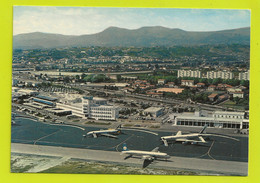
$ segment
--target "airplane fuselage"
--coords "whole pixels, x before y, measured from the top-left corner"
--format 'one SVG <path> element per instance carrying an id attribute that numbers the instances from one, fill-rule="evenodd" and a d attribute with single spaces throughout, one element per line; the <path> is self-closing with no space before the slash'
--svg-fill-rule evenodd
<path id="1" fill-rule="evenodd" d="M 153 152 L 145 151 L 133 150 L 129 150 L 127 151 L 122 151 L 122 154 L 124 154 L 136 156 L 150 156 L 156 158 L 162 158 L 167 159 L 171 157 L 165 153 L 159 152 Z"/>
<path id="2" fill-rule="evenodd" d="M 99 134 L 112 133 L 118 133 L 118 130 L 113 129 L 111 130 L 106 130 L 92 131 L 87 133 L 87 135 Z"/>
<path id="3" fill-rule="evenodd" d="M 184 139 L 195 138 L 200 136 L 202 134 L 194 133 L 196 134 L 191 134 L 181 135 L 169 136 L 165 136 L 161 137 L 161 139 L 168 140 Z"/>

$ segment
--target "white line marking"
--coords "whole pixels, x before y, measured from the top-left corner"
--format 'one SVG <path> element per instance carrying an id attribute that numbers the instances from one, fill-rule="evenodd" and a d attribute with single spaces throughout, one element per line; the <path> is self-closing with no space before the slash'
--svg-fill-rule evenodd
<path id="1" fill-rule="evenodd" d="M 152 134 L 158 136 L 158 134 L 154 132 L 144 130 L 136 129 L 128 129 L 122 128 L 122 130 L 130 130 L 143 132 Z"/>

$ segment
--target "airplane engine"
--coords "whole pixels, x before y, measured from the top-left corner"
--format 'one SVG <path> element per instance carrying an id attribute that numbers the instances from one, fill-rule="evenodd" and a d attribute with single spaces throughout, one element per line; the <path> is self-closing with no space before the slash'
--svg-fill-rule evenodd
<path id="1" fill-rule="evenodd" d="M 154 159 L 154 157 L 148 156 L 143 156 L 142 159 L 150 161 L 153 161 Z"/>

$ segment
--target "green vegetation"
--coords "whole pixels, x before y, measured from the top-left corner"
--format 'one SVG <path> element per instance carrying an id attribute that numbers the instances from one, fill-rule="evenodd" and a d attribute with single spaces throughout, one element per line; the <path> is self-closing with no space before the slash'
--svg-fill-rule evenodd
<path id="1" fill-rule="evenodd" d="M 237 97 L 236 97 L 233 99 L 228 101 L 221 104 L 221 106 L 229 108 L 232 108 L 240 110 L 248 110 L 249 108 L 249 100 L 245 98 L 246 99 L 241 99 Z"/>
<path id="2" fill-rule="evenodd" d="M 146 80 L 152 84 L 157 84 L 159 78 L 160 79 L 165 79 L 166 82 L 171 82 L 180 83 L 180 78 L 177 78 L 177 73 L 176 71 L 172 72 L 164 71 L 155 71 L 151 74 L 138 74 L 136 75 L 138 79 L 142 80 Z"/>
<path id="3" fill-rule="evenodd" d="M 88 75 L 84 77 L 84 80 L 87 82 L 97 83 L 102 82 L 110 82 L 114 81 L 105 75 L 103 74 L 96 74 L 98 75 L 92 74 L 94 75 Z"/>
<path id="4" fill-rule="evenodd" d="M 157 175 L 155 174 L 162 175 L 196 175 L 196 173 L 195 172 L 179 170 L 170 170 L 155 168 L 148 168 L 148 167 L 144 169 L 140 167 L 126 166 L 114 164 L 99 163 L 91 162 L 70 161 L 68 161 L 62 164 L 43 171 L 39 173 L 60 173 L 81 174 L 132 174 L 153 175 Z"/>
<path id="5" fill-rule="evenodd" d="M 18 166 L 15 166 L 15 164 L 20 160 L 18 159 L 11 159 L 11 172 L 16 173 L 23 173 L 27 171 L 33 167 L 34 167 L 34 165 L 30 165 L 20 166 L 22 167 Z"/>
<path id="6" fill-rule="evenodd" d="M 132 108 L 129 108 L 119 111 L 119 114 L 125 115 L 129 115 L 137 111 L 136 109 Z"/>
<path id="7" fill-rule="evenodd" d="M 108 122 L 98 122 L 92 121 L 88 121 L 84 123 L 86 124 L 99 125 L 109 125 L 112 123 Z"/>

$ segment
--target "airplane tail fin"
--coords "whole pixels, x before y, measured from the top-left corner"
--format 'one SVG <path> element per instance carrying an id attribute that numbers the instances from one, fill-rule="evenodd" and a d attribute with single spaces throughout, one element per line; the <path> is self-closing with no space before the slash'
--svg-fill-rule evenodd
<path id="1" fill-rule="evenodd" d="M 125 144 L 124 142 L 122 151 L 128 151 L 128 149 L 126 143 Z"/>
<path id="2" fill-rule="evenodd" d="M 202 134 L 208 126 L 207 123 L 199 133 L 200 134 Z"/>

